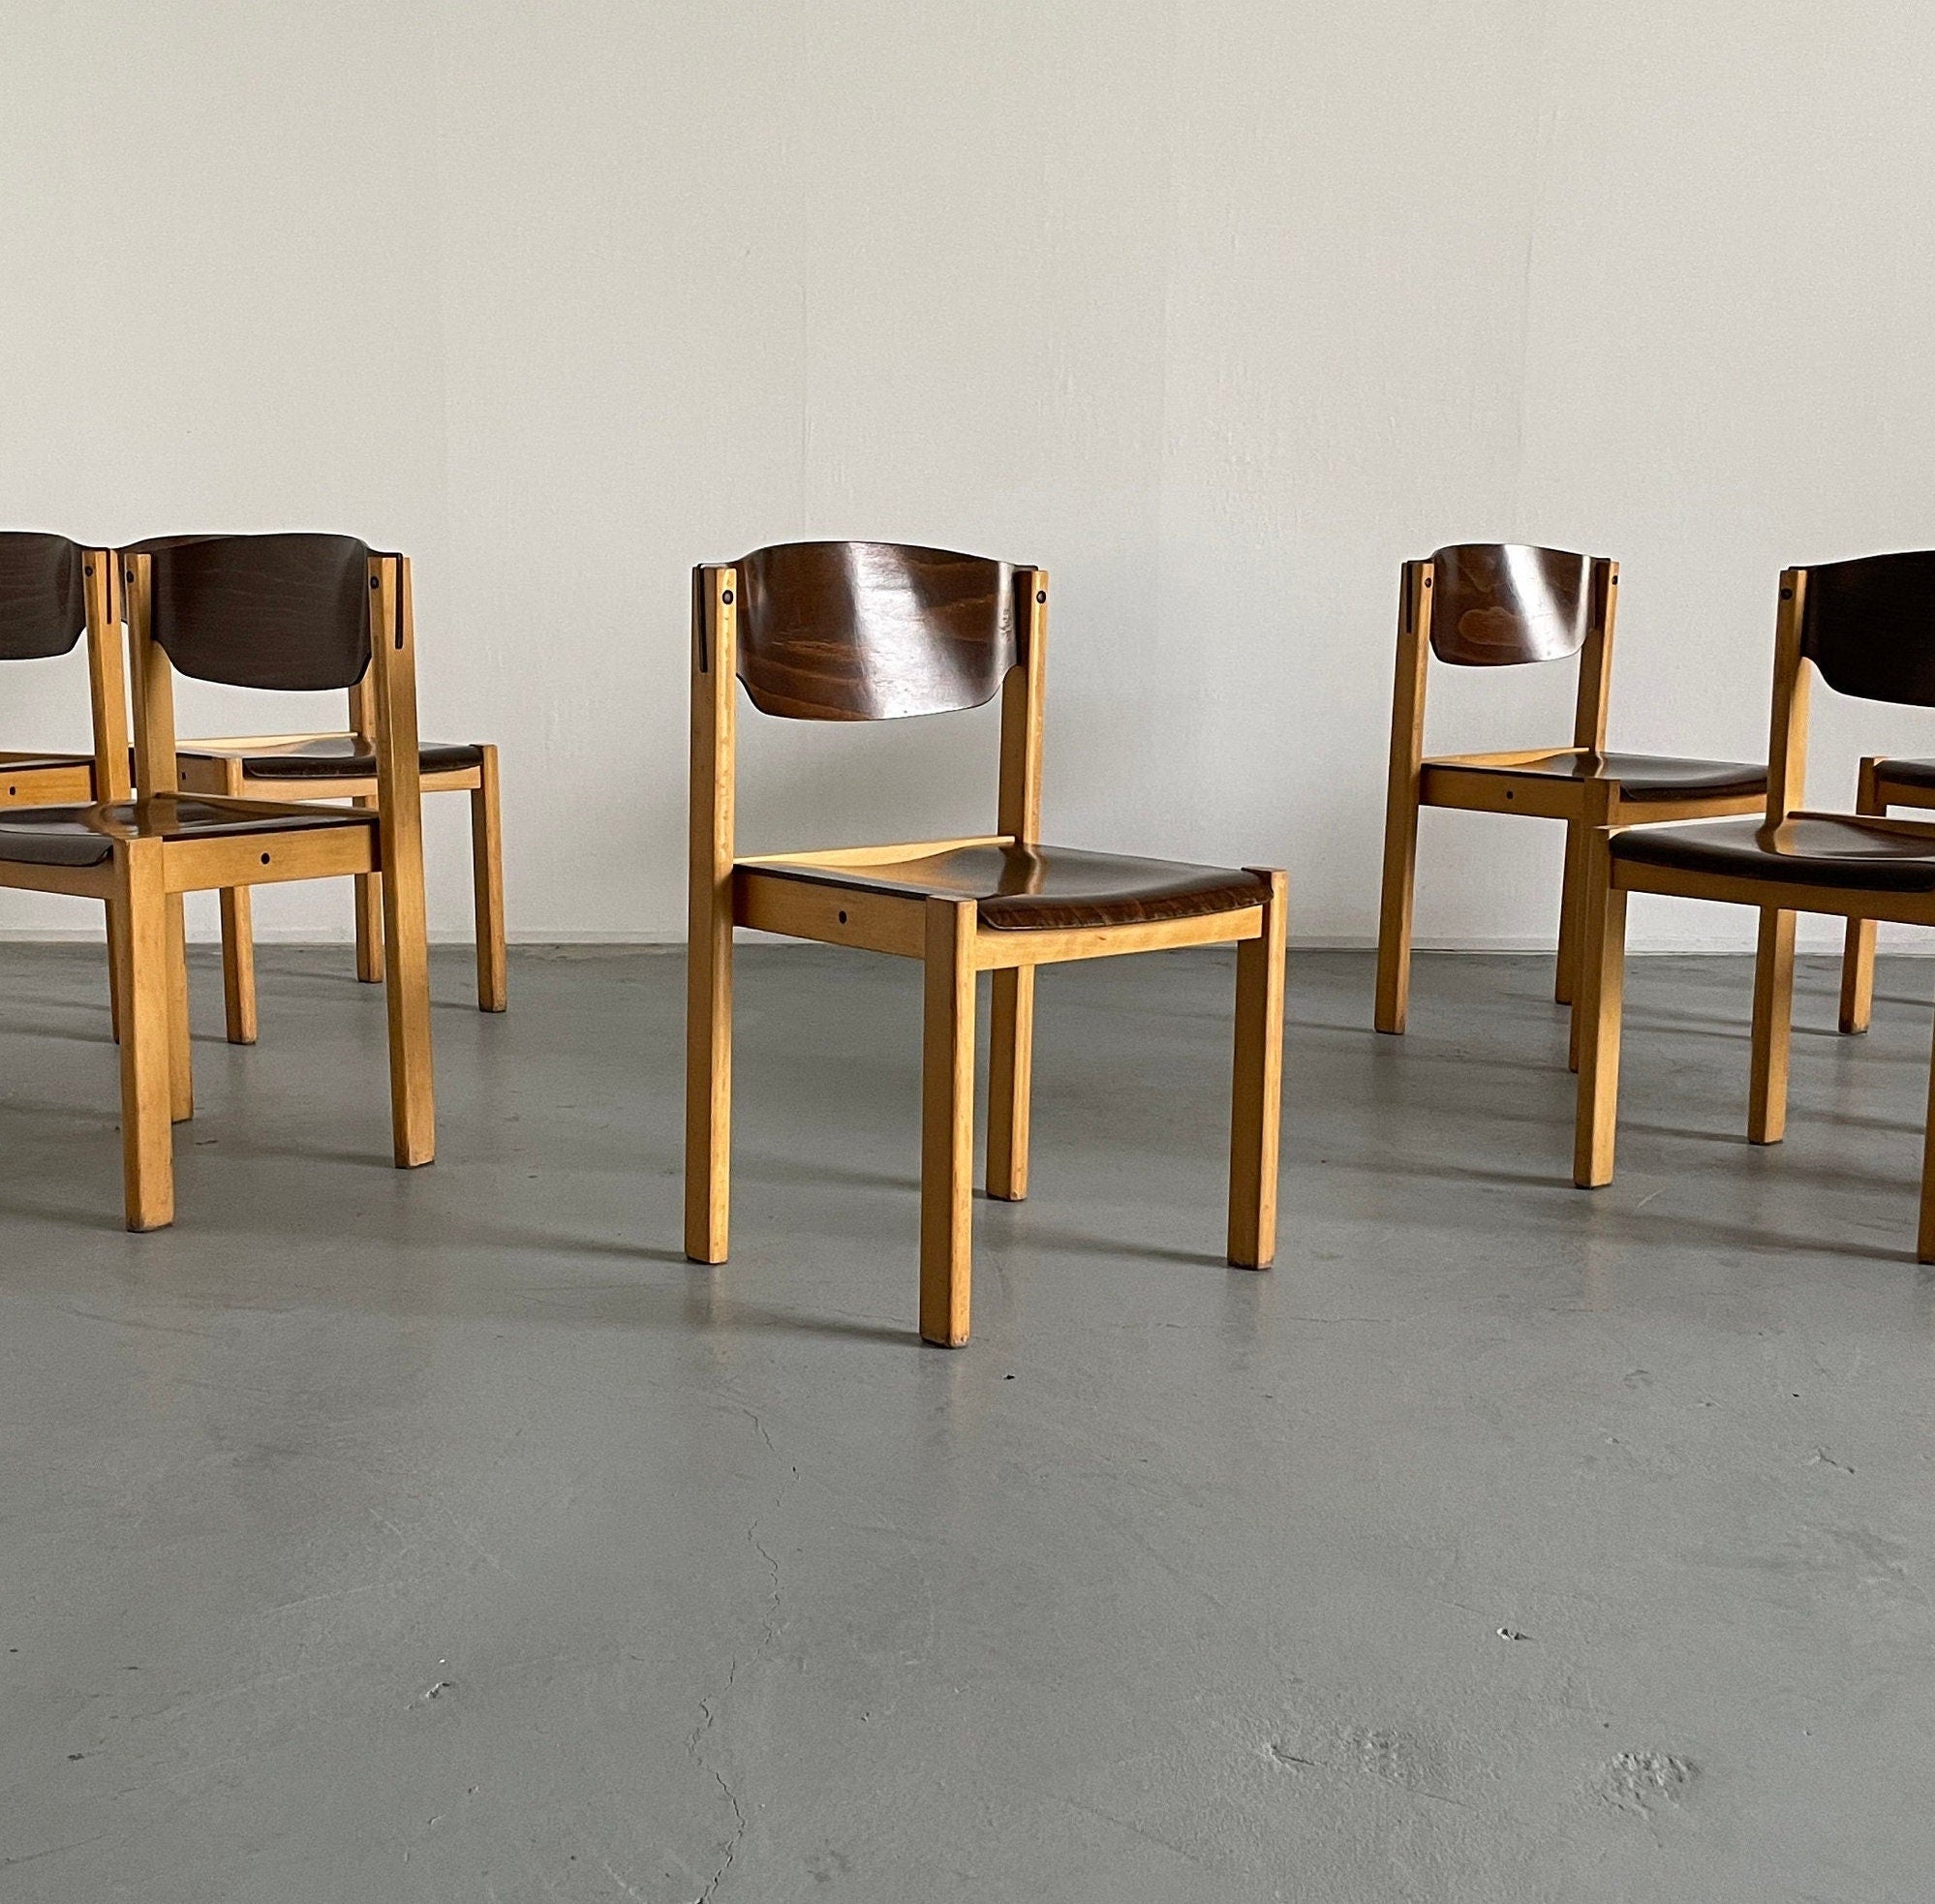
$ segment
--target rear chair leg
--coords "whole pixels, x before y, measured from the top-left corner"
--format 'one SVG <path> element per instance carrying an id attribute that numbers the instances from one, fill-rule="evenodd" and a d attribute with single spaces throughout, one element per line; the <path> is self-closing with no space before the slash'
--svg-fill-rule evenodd
<path id="1" fill-rule="evenodd" d="M 1865 1033 L 1871 1022 L 1877 928 L 1875 920 L 1852 918 L 1847 921 L 1839 1008 L 1839 1029 L 1844 1033 Z M 1876 760 L 1864 757 L 1860 765 L 1856 812 L 1865 814 L 1880 814 L 1887 809 L 1877 790 Z"/>
<path id="2" fill-rule="evenodd" d="M 222 888 L 220 903 L 227 1039 L 232 1044 L 253 1045 L 259 1036 L 251 894 L 247 887 Z"/>
<path id="3" fill-rule="evenodd" d="M 498 757 L 495 746 L 483 747 L 478 786 L 471 792 L 478 1009 L 495 1013 L 507 1010 L 507 971 Z"/>
<path id="4" fill-rule="evenodd" d="M 382 984 L 384 978 L 382 875 L 378 873 L 356 875 L 353 881 L 356 962 L 356 976 L 361 983 Z M 366 811 L 376 811 L 379 803 L 375 796 L 353 798 L 351 805 Z"/>
<path id="5" fill-rule="evenodd" d="M 1935 1063 L 1932 1062 L 1927 1115 L 1924 1132 L 1924 1149 L 1920 1188 L 1918 1244 L 1918 1261 L 1924 1263 L 1935 1263 Z"/>
<path id="6" fill-rule="evenodd" d="M 988 1123 L 987 1189 L 991 1199 L 1024 1201 L 1029 1189 L 1032 1052 L 1036 971 L 1032 966 L 998 969 L 993 973 Z"/>
<path id="7" fill-rule="evenodd" d="M 1409 798 L 1392 803 L 1387 813 L 1379 925 L 1374 1029 L 1383 1033 L 1401 1034 L 1406 1027 L 1411 970 L 1412 936 L 1419 806 L 1414 792 Z"/>
<path id="8" fill-rule="evenodd" d="M 1555 1001 L 1566 1006 L 1574 1003 L 1578 983 L 1581 898 L 1588 827 L 1583 820 L 1568 820 L 1554 989 Z"/>
<path id="9" fill-rule="evenodd" d="M 919 1331 L 924 1340 L 948 1347 L 963 1346 L 969 1336 L 970 1302 L 976 974 L 971 961 L 977 912 L 973 903 L 930 898 L 926 907 Z"/>
<path id="10" fill-rule="evenodd" d="M 1596 1187 L 1612 1182 L 1614 1159 L 1622 1009 L 1627 894 L 1612 887 L 1609 831 L 1593 828 L 1584 859 L 1583 920 L 1581 948 L 1580 992 L 1573 1011 L 1581 1034 L 1575 1142 L 1574 1182 L 1581 1187 Z"/>
<path id="11" fill-rule="evenodd" d="M 1282 871 L 1269 870 L 1270 889 L 1260 937 L 1239 943 L 1233 1072 L 1227 1260 L 1235 1267 L 1263 1271 L 1273 1264 L 1276 1241 L 1288 877 Z"/>
<path id="12" fill-rule="evenodd" d="M 1779 1143 L 1784 1135 L 1787 1108 L 1797 913 L 1765 907 L 1760 916 L 1752 1028 L 1752 1059 L 1748 1129 L 1749 1141 L 1760 1146 Z"/>
<path id="13" fill-rule="evenodd" d="M 170 1057 L 169 1060 L 171 1118 L 177 1122 L 192 1119 L 194 1108 L 193 1068 L 186 953 L 184 896 L 174 894 L 166 896 L 168 956 L 165 968 L 168 976 Z"/>
<path id="14" fill-rule="evenodd" d="M 114 965 L 123 975 L 120 1056 L 125 1218 L 129 1230 L 145 1232 L 171 1224 L 174 1211 L 171 1149 L 170 1083 L 171 996 L 169 908 L 165 890 L 160 842 L 139 840 L 117 843 L 115 853 L 116 893 L 107 908 Z"/>
<path id="15" fill-rule="evenodd" d="M 435 1105 L 432 1061 L 425 903 L 419 848 L 419 856 L 401 853 L 383 877 L 384 937 L 385 957 L 385 996 L 392 1113 L 394 1161 L 399 1169 L 430 1164 L 435 1154 Z"/>

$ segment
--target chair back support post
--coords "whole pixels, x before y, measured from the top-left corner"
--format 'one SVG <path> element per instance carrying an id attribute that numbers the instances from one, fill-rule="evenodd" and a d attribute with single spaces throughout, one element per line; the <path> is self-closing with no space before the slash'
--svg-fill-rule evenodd
<path id="1" fill-rule="evenodd" d="M 117 803 L 129 800 L 131 789 L 125 653 L 119 617 L 118 561 L 112 550 L 91 548 L 83 553 L 83 579 L 94 758 L 94 791 L 97 802 Z"/>
<path id="2" fill-rule="evenodd" d="M 1586 638 L 1581 649 L 1574 732 L 1574 747 L 1593 755 L 1604 753 L 1608 725 L 1612 651 L 1617 600 L 1618 566 L 1607 558 L 1594 558 L 1591 565 L 1589 624 Z"/>
<path id="3" fill-rule="evenodd" d="M 177 789 L 178 774 L 171 663 L 165 650 L 152 637 L 152 556 L 144 552 L 124 555 L 121 568 L 134 709 L 134 767 L 136 787 L 142 798 Z"/>
<path id="4" fill-rule="evenodd" d="M 373 722 L 381 822 L 386 867 L 392 858 L 392 840 L 400 850 L 421 854 L 420 763 L 414 640 L 414 586 L 409 557 L 373 555 L 370 559 L 372 660 L 364 684 L 373 683 Z"/>
<path id="5" fill-rule="evenodd" d="M 1043 569 L 1023 569 L 1016 571 L 1017 622 L 1023 633 L 1023 655 L 1003 680 L 1000 724 L 1000 753 L 997 830 L 1025 845 L 1039 841 L 1045 693 L 1049 575 Z"/>
<path id="6" fill-rule="evenodd" d="M 1429 641 L 1434 564 L 1428 559 L 1405 561 L 1401 568 L 1388 792 L 1388 811 L 1396 812 L 1418 803 L 1423 754 L 1423 742 L 1430 645 Z"/>
<path id="7" fill-rule="evenodd" d="M 1766 821 L 1776 826 L 1804 802 L 1812 665 L 1802 651 L 1807 570 L 1790 568 L 1780 577 L 1769 745 Z"/>
<path id="8" fill-rule="evenodd" d="M 363 680 L 348 691 L 348 723 L 350 731 L 366 745 L 373 745 L 376 731 L 375 687 L 373 678 L 374 659 L 371 672 L 365 674 Z"/>
<path id="9" fill-rule="evenodd" d="M 691 930 L 695 948 L 711 939 L 722 916 L 725 932 L 730 932 L 732 909 L 730 886 L 735 854 L 736 697 L 736 632 L 737 572 L 731 567 L 702 566 L 693 571 L 689 837 Z"/>

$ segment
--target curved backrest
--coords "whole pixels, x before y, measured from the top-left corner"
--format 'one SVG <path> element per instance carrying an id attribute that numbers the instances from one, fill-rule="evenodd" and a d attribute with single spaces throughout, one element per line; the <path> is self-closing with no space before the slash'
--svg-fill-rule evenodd
<path id="1" fill-rule="evenodd" d="M 73 650 L 86 626 L 82 549 L 59 535 L 25 532 L 0 532 L 0 660 L 27 660 L 58 657 Z"/>
<path id="2" fill-rule="evenodd" d="M 1843 694 L 1900 704 L 1935 706 L 1935 551 L 1883 554 L 1806 568 L 1800 630 L 1801 652 L 1814 662 L 1828 685 Z"/>
<path id="3" fill-rule="evenodd" d="M 1578 653 L 1589 632 L 1592 615 L 1592 557 L 1524 544 L 1467 544 L 1440 548 L 1431 558 L 1433 586 L 1429 629 L 1430 647 L 1440 660 L 1458 665 L 1495 666 L 1564 659 Z"/>
<path id="4" fill-rule="evenodd" d="M 811 720 L 864 721 L 965 710 L 991 701 L 1020 657 L 1011 564 L 940 550 L 875 542 L 810 542 L 769 546 L 738 561 L 737 671 L 755 706 L 769 714 Z"/>
<path id="5" fill-rule="evenodd" d="M 152 538 L 123 551 L 150 555 L 153 578 L 150 633 L 180 673 L 229 685 L 289 691 L 353 688 L 370 663 L 370 549 L 362 541 L 344 536 L 297 533 Z"/>

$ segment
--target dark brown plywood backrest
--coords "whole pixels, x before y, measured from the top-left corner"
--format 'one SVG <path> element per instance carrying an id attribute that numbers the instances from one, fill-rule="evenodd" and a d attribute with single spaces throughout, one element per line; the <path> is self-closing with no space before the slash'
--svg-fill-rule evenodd
<path id="1" fill-rule="evenodd" d="M 1847 695 L 1899 704 L 1935 706 L 1935 551 L 1885 554 L 1807 568 L 1805 574 L 1799 645 L 1830 688 Z"/>
<path id="2" fill-rule="evenodd" d="M 370 660 L 368 545 L 353 537 L 319 533 L 157 537 L 127 550 L 151 556 L 153 574 L 151 633 L 176 669 L 189 676 L 242 687 L 286 691 L 349 689 L 361 680 Z"/>
<path id="3" fill-rule="evenodd" d="M 56 657 L 72 651 L 86 626 L 81 548 L 58 535 L 24 532 L 0 532 L 0 660 L 27 660 Z"/>
<path id="4" fill-rule="evenodd" d="M 1530 545 L 1470 544 L 1440 548 L 1432 557 L 1431 648 L 1440 660 L 1457 665 L 1496 666 L 1564 659 L 1580 652 L 1591 623 L 1591 557 Z"/>
<path id="5" fill-rule="evenodd" d="M 965 710 L 990 702 L 1020 657 L 1011 564 L 940 550 L 876 542 L 810 542 L 769 546 L 735 563 L 739 584 L 737 670 L 754 705 L 766 713 L 799 719 L 862 722 Z"/>

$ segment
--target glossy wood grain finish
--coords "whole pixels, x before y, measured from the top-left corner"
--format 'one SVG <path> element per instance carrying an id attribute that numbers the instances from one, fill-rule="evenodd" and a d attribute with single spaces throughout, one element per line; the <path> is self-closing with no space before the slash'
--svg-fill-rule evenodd
<path id="1" fill-rule="evenodd" d="M 85 627 L 83 552 L 78 545 L 61 536 L 27 532 L 0 532 L 0 660 L 47 659 L 67 654 L 75 647 Z"/>
<path id="2" fill-rule="evenodd" d="M 738 674 L 754 705 L 767 714 L 811 720 L 870 721 L 965 710 L 992 700 L 1020 657 L 1014 599 L 1014 568 L 1006 563 L 940 550 L 873 542 L 810 542 L 770 546 L 737 563 Z"/>
<path id="3" fill-rule="evenodd" d="M 1244 871 L 1014 843 L 962 847 L 907 860 L 846 867 L 823 862 L 807 868 L 769 864 L 763 870 L 819 884 L 913 897 L 975 901 L 981 930 L 1002 932 L 1065 931 L 1182 919 L 1256 906 L 1269 896 L 1268 877 Z"/>
<path id="4" fill-rule="evenodd" d="M 151 637 L 183 674 L 233 686 L 284 691 L 346 690 L 360 682 L 370 662 L 369 547 L 354 538 L 331 535 L 291 534 L 159 538 L 130 553 L 146 553 L 152 566 Z"/>
<path id="5" fill-rule="evenodd" d="M 1441 548 L 1430 558 L 1430 644 L 1437 659 L 1456 665 L 1493 666 L 1551 660 L 1576 655 L 1585 641 L 1593 622 L 1592 559 L 1582 554 L 1525 545 L 1467 544 Z"/>
<path id="6" fill-rule="evenodd" d="M 1935 707 L 1935 551 L 1912 551 L 1814 566 L 1805 570 L 1805 598 L 1800 630 L 1801 653 L 1817 667 L 1827 685 L 1844 695 L 1901 704 Z"/>
<path id="7" fill-rule="evenodd" d="M 1757 819 L 1725 820 L 1664 828 L 1630 829 L 1614 835 L 1611 858 L 1619 867 L 1656 867 L 1777 883 L 1818 884 L 1844 891 L 1911 894 L 1935 893 L 1935 841 L 1924 824 L 1853 815 L 1795 812 L 1773 828 Z"/>
<path id="8" fill-rule="evenodd" d="M 350 810 L 250 801 L 241 803 L 162 793 L 137 802 L 29 809 L 14 814 L 0 809 L 0 861 L 75 866 L 104 865 L 111 856 L 114 841 L 128 839 L 182 840 L 229 838 L 369 826 L 372 816 Z"/>

